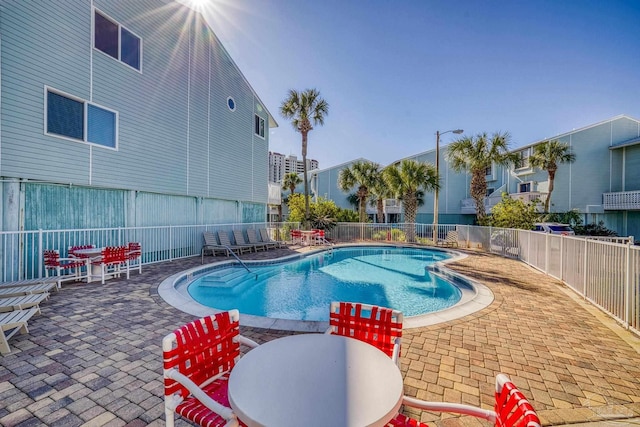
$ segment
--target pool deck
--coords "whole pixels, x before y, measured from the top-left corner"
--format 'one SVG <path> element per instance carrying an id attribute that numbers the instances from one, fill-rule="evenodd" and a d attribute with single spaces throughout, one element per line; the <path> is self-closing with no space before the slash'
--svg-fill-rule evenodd
<path id="1" fill-rule="evenodd" d="M 404 331 L 401 358 L 406 394 L 429 400 L 456 402 L 492 407 L 495 374 L 499 372 L 507 373 L 530 399 L 545 425 L 607 426 L 640 425 L 640 338 L 628 332 L 555 280 L 517 261 L 481 253 L 467 252 L 471 255 L 448 266 L 485 285 L 493 292 L 495 299 L 489 306 L 464 318 Z M 42 314 L 29 320 L 29 334 L 14 336 L 9 342 L 12 352 L 0 358 L 0 426 L 163 426 L 164 422 L 161 337 L 195 317 L 175 309 L 158 296 L 157 288 L 166 277 L 200 264 L 200 257 L 183 260 L 143 266 L 143 273 L 131 272 L 131 278 L 111 279 L 105 284 L 66 284 L 41 305 Z M 472 418 L 409 411 L 434 426 L 461 426 L 488 425 Z M 241 333 L 263 343 L 292 332 L 242 327 Z M 291 248 L 242 255 L 243 259 L 270 258 L 291 254 Z M 227 259 L 207 257 L 206 262 Z M 176 426 L 186 426 L 186 422 L 178 420 Z"/>

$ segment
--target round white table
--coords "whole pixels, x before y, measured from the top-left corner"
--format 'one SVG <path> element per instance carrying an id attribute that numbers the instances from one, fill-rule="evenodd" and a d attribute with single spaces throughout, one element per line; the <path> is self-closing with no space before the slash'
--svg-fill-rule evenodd
<path id="1" fill-rule="evenodd" d="M 86 249 L 81 249 L 75 250 L 75 255 L 81 255 L 88 258 L 92 258 L 101 255 L 102 251 L 102 248 L 90 248 Z M 89 260 L 90 269 L 88 273 L 87 281 L 91 281 L 95 277 L 101 277 L 101 269 L 102 267 L 98 264 L 90 264 Z"/>
<path id="2" fill-rule="evenodd" d="M 240 359 L 230 374 L 228 391 L 230 404 L 239 419 L 249 426 L 306 427 L 350 427 L 383 426 L 396 415 L 402 403 L 403 381 L 400 370 L 387 355 L 373 346 L 355 339 L 335 335 L 315 334 L 300 334 L 273 340 L 251 350 Z"/>

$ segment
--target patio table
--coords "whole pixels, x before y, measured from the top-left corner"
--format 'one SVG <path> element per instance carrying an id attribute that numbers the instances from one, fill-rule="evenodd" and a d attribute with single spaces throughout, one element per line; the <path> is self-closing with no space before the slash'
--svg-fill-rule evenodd
<path id="1" fill-rule="evenodd" d="M 340 426 L 346 427 L 383 426 L 396 415 L 401 405 L 403 393 L 403 382 L 400 370 L 386 354 L 373 346 L 358 340 L 337 335 L 315 334 L 303 334 L 284 337 L 266 343 L 250 351 L 240 359 L 230 374 L 228 392 L 230 405 L 240 420 L 249 426 L 310 427 Z"/>
<path id="2" fill-rule="evenodd" d="M 315 236 L 317 232 L 312 230 L 301 230 L 303 244 L 307 245 L 311 245 L 313 243 L 313 239 L 315 239 Z"/>
<path id="3" fill-rule="evenodd" d="M 87 258 L 87 266 L 88 272 L 87 282 L 91 282 L 94 277 L 101 277 L 101 266 L 98 264 L 91 264 L 91 259 L 95 257 L 100 256 L 103 248 L 89 248 L 85 249 L 78 249 L 73 252 L 82 258 Z"/>

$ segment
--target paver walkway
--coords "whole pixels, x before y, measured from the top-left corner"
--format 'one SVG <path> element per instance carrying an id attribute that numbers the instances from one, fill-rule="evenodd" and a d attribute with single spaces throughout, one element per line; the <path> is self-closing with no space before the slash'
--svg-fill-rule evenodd
<path id="1" fill-rule="evenodd" d="M 519 262 L 490 255 L 476 253 L 452 265 L 454 269 L 488 286 L 495 293 L 495 301 L 487 308 L 463 319 L 429 327 L 405 330 L 402 348 L 402 366 L 406 394 L 429 400 L 443 400 L 492 407 L 494 374 L 501 372 L 508 374 L 530 399 L 546 425 L 586 422 L 601 423 L 615 419 L 617 425 L 639 425 L 640 409 L 640 340 L 616 325 L 566 290 L 561 284 Z M 29 321 L 30 334 L 13 337 L 10 342 L 13 353 L 0 357 L 0 426 L 164 426 L 161 337 L 194 318 L 170 306 L 157 296 L 155 288 L 168 275 L 200 264 L 200 257 L 143 266 L 143 274 L 132 273 L 131 279 L 113 279 L 104 284 L 68 284 L 41 306 L 42 314 Z M 469 418 L 408 411 L 435 426 L 487 425 Z M 261 343 L 290 333 L 243 327 L 241 332 Z M 289 250 L 244 254 L 242 258 L 273 257 Z M 188 425 L 178 420 L 177 425 Z"/>

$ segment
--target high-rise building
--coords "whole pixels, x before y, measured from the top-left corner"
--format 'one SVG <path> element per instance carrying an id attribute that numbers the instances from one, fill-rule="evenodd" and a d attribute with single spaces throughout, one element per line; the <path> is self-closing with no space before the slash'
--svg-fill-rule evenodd
<path id="1" fill-rule="evenodd" d="M 300 173 L 304 173 L 304 161 L 298 160 L 297 156 L 290 155 L 286 156 L 282 154 L 274 152 L 269 152 L 269 182 L 280 182 L 286 174 L 291 172 Z M 318 160 L 307 159 L 307 171 L 318 169 Z"/>

